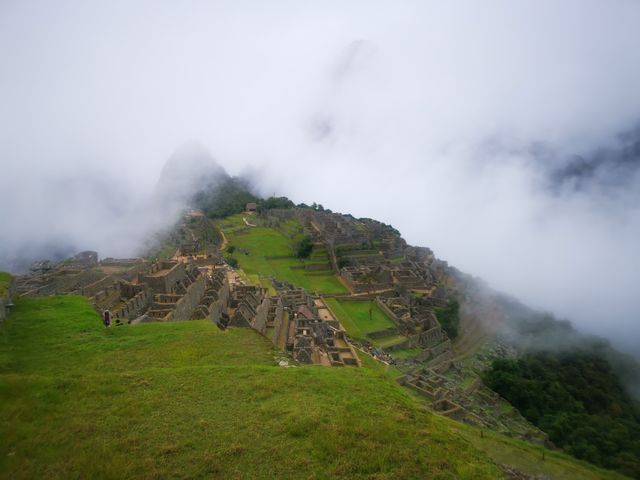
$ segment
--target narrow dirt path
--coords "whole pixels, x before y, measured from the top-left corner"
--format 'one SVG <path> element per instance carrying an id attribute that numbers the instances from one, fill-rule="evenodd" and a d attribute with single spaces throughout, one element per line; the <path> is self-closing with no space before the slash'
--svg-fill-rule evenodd
<path id="1" fill-rule="evenodd" d="M 246 217 L 242 217 L 245 224 L 250 227 L 257 227 L 257 225 L 253 224 L 248 221 Z"/>
<path id="2" fill-rule="evenodd" d="M 223 230 L 221 228 L 220 231 L 223 240 L 220 249 L 222 251 L 224 251 L 228 243 L 228 241 Z"/>

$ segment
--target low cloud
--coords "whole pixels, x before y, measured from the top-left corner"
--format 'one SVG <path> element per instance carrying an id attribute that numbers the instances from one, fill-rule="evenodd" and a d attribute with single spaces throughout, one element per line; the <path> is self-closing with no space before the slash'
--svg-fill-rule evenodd
<path id="1" fill-rule="evenodd" d="M 103 255 L 131 255 L 140 244 L 152 215 L 147 208 L 165 162 L 183 142 L 198 139 L 231 174 L 248 173 L 264 194 L 284 194 L 299 202 L 317 202 L 336 210 L 379 219 L 398 228 L 410 243 L 432 247 L 438 256 L 533 305 L 570 319 L 583 329 L 608 336 L 632 349 L 640 337 L 638 286 L 640 282 L 640 209 L 637 142 L 640 117 L 640 70 L 635 47 L 640 44 L 640 6 L 634 1 L 504 2 L 405 2 L 401 4 L 325 2 L 315 4 L 242 2 L 108 2 L 7 2 L 0 5 L 0 57 L 4 66 L 0 84 L 0 250 L 7 253 L 30 251 L 31 245 L 63 245 L 100 250 Z M 158 214 L 166 222 L 172 215 Z"/>

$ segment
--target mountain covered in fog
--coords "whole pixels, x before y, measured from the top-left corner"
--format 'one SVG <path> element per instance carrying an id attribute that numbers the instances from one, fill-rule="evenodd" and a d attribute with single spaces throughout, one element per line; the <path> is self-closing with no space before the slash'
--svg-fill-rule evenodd
<path id="1" fill-rule="evenodd" d="M 442 371 L 451 385 L 439 387 L 453 403 L 467 412 L 467 421 L 511 435 L 544 443 L 604 467 L 635 475 L 640 472 L 640 414 L 639 402 L 640 368 L 636 360 L 617 351 L 607 340 L 577 331 L 569 322 L 531 308 L 437 258 L 427 246 L 409 246 L 394 227 L 372 219 L 337 213 L 314 202 L 297 204 L 284 197 L 261 198 L 248 179 L 230 176 L 208 151 L 197 145 L 188 145 L 175 152 L 164 165 L 151 197 L 140 203 L 128 214 L 113 201 L 113 210 L 120 225 L 120 240 L 142 246 L 139 255 L 152 246 L 154 258 L 161 254 L 153 245 L 164 244 L 164 251 L 173 252 L 184 242 L 230 241 L 232 246 L 220 252 L 224 261 L 248 275 L 256 275 L 268 282 L 291 280 L 280 270 L 248 262 L 248 256 L 274 257 L 271 244 L 258 235 L 249 248 L 242 242 L 251 240 L 253 232 L 263 230 L 273 236 L 284 235 L 297 255 L 307 255 L 317 247 L 326 252 L 316 258 L 314 279 L 342 279 L 353 293 L 367 294 L 369 287 L 356 278 L 365 278 L 381 292 L 378 301 L 411 317 L 428 311 L 437 322 L 428 327 L 418 323 L 402 332 L 403 342 L 420 337 L 419 330 L 438 326 L 441 343 L 435 346 L 415 345 L 398 354 L 375 346 L 365 339 L 354 338 L 362 348 L 371 348 L 418 382 L 437 381 L 421 372 L 432 370 L 441 357 L 465 359 Z M 634 145 L 618 156 L 608 152 L 580 164 L 592 166 L 558 174 L 558 182 L 574 182 L 575 188 L 595 174 L 602 162 L 623 158 L 620 168 L 632 168 Z M 464 392 L 463 386 L 470 378 L 499 395 L 519 414 L 512 418 L 486 413 L 498 406 L 485 402 L 480 394 Z M 57 261 L 69 257 L 77 246 L 72 243 L 54 242 L 54 249 L 43 243 L 39 255 Z M 200 238 L 207 229 L 191 229 L 192 220 L 174 226 L 171 221 L 190 210 L 199 212 L 208 229 L 223 231 Z M 23 268 L 36 258 L 27 248 L 13 260 Z M 242 216 L 245 227 L 228 230 L 228 222 Z M 250 217 L 243 216 L 249 204 L 255 204 L 255 213 Z M 432 346 L 439 357 L 430 360 Z M 311 283 L 322 291 L 323 283 Z"/>

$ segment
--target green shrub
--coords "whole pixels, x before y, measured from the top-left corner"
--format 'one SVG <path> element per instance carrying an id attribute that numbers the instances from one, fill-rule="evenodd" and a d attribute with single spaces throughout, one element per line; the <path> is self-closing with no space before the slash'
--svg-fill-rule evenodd
<path id="1" fill-rule="evenodd" d="M 436 315 L 441 326 L 448 335 L 451 340 L 458 336 L 459 318 L 459 302 L 453 298 L 446 307 L 435 308 Z"/>
<path id="2" fill-rule="evenodd" d="M 512 403 L 527 419 L 547 433 L 551 441 L 576 457 L 606 468 L 615 469 L 634 478 L 640 478 L 640 409 L 637 404 L 625 391 L 619 379 L 605 358 L 594 352 L 575 349 L 568 351 L 530 353 L 516 360 L 500 359 L 494 361 L 491 368 L 484 374 L 483 379 L 488 386 Z"/>
<path id="3" fill-rule="evenodd" d="M 313 245 L 311 237 L 305 236 L 297 243 L 296 250 L 296 256 L 299 258 L 307 258 L 310 256 L 313 249 Z"/>

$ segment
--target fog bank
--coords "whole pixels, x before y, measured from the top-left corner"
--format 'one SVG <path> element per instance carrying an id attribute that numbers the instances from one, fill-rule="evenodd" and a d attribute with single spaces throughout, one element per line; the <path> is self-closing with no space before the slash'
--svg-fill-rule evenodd
<path id="1" fill-rule="evenodd" d="M 639 3 L 632 1 L 440 2 L 214 2 L 167 2 L 7 1 L 0 3 L 0 146 L 0 251 L 6 253 L 66 245 L 99 250 L 102 255 L 132 255 L 150 228 L 171 221 L 172 212 L 154 213 L 153 195 L 163 164 L 181 144 L 196 139 L 232 174 L 249 173 L 263 193 L 288 195 L 296 202 L 313 203 L 394 224 L 412 244 L 430 246 L 441 258 L 532 305 L 568 318 L 585 330 L 600 333 L 633 348 L 640 338 L 640 256 L 636 250 L 640 239 L 640 120 Z"/>

